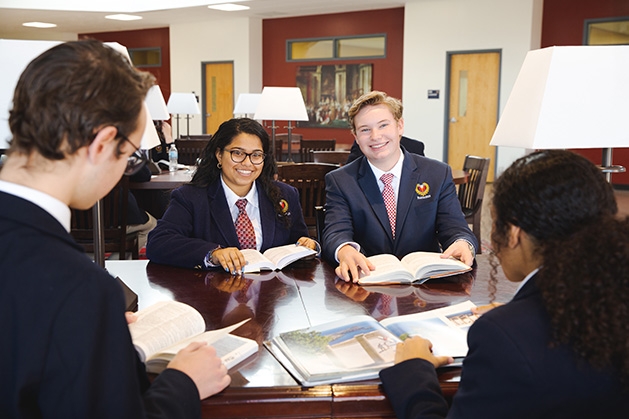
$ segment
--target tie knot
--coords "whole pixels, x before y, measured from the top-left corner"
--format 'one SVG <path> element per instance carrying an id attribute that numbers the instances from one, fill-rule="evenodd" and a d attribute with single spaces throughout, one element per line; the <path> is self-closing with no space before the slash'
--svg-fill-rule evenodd
<path id="1" fill-rule="evenodd" d="M 392 182 L 394 175 L 390 173 L 384 173 L 380 178 L 384 185 L 390 185 Z"/>
<path id="2" fill-rule="evenodd" d="M 245 211 L 247 203 L 248 203 L 247 199 L 238 199 L 236 203 L 236 205 L 240 212 L 241 212 Z"/>

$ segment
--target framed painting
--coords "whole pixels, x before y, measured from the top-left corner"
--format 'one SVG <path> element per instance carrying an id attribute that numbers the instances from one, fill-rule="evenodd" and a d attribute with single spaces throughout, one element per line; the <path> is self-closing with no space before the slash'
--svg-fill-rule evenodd
<path id="1" fill-rule="evenodd" d="M 308 113 L 309 120 L 297 123 L 302 127 L 316 127 L 349 128 L 347 113 L 354 100 L 363 94 L 372 91 L 372 64 L 343 64 L 341 65 L 311 65 L 298 67 L 296 78 L 296 84 L 302 92 Z"/>

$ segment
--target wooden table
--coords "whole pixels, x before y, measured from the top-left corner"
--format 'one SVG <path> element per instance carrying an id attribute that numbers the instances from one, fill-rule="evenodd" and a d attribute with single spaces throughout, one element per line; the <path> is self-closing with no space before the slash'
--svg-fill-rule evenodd
<path id="1" fill-rule="evenodd" d="M 161 174 L 152 176 L 150 181 L 146 182 L 130 182 L 129 187 L 141 208 L 148 212 L 156 218 L 161 218 L 169 202 L 171 191 L 176 188 L 191 181 L 194 171 L 182 169 L 175 172 L 163 171 Z"/>
<path id="2" fill-rule="evenodd" d="M 228 289 L 231 284 L 229 275 L 219 270 L 205 271 L 183 269 L 139 261 L 106 261 L 106 267 L 111 273 L 118 276 L 139 295 L 140 309 L 159 301 L 173 299 L 184 302 L 196 308 L 204 316 L 208 329 L 219 328 L 253 315 L 253 319 L 233 333 L 255 339 L 260 343 L 280 333 L 360 314 L 369 314 L 379 294 L 366 292 L 354 285 L 344 292 L 339 291 L 344 282 L 338 283 L 332 267 L 319 260 L 297 262 L 281 271 L 260 277 L 260 290 L 256 312 L 224 313 L 230 294 Z M 394 413 L 377 380 L 345 384 L 325 385 L 307 388 L 301 387 L 262 345 L 259 352 L 231 370 L 232 385 L 221 393 L 202 401 L 203 418 L 280 417 L 394 417 Z M 478 255 L 478 268 L 471 273 L 418 286 L 411 296 L 397 298 L 399 314 L 423 311 L 470 299 L 477 304 L 486 304 L 489 300 L 487 284 L 490 268 L 487 255 Z M 452 397 L 458 386 L 459 368 L 439 372 L 442 389 L 447 397 Z M 508 301 L 515 291 L 516 285 L 503 280 L 498 284 L 497 301 Z M 347 296 L 356 291 L 361 298 Z"/>

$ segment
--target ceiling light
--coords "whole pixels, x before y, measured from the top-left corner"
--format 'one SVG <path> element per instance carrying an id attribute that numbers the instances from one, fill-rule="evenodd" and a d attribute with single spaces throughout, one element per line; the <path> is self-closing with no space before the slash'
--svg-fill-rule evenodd
<path id="1" fill-rule="evenodd" d="M 242 5 L 227 3 L 223 4 L 213 5 L 208 6 L 208 8 L 217 10 L 226 11 L 239 11 L 246 10 L 250 9 L 250 7 Z"/>
<path id="2" fill-rule="evenodd" d="M 124 21 L 128 21 L 139 20 L 143 18 L 140 16 L 124 14 L 117 14 L 113 15 L 108 15 L 104 17 L 107 19 Z"/>
<path id="3" fill-rule="evenodd" d="M 50 28 L 57 27 L 57 25 L 52 23 L 38 22 L 25 22 L 27 23 L 23 23 L 22 26 L 40 28 Z"/>

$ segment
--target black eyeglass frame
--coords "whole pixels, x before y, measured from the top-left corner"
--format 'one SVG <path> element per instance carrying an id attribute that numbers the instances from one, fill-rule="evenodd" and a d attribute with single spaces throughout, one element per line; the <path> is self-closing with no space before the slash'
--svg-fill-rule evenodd
<path id="1" fill-rule="evenodd" d="M 118 135 L 122 140 L 127 142 L 132 145 L 135 150 L 127 159 L 127 165 L 124 172 L 124 176 L 131 176 L 139 172 L 140 169 L 147 163 L 148 157 L 142 152 L 140 148 L 135 146 L 129 139 L 128 137 L 122 134 L 118 130 Z"/>
<path id="2" fill-rule="evenodd" d="M 241 149 L 235 149 L 229 150 L 225 149 L 224 151 L 228 152 L 233 163 L 241 163 L 245 161 L 248 156 L 250 158 L 249 159 L 252 164 L 257 166 L 263 164 L 266 158 L 266 154 L 262 152 L 258 151 L 255 151 L 251 153 L 247 153 Z M 252 157 L 254 154 L 258 154 L 262 156 L 262 160 L 258 163 L 254 162 Z M 235 152 L 241 153 L 245 156 L 239 161 L 234 158 L 234 153 L 237 153 Z"/>

